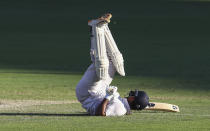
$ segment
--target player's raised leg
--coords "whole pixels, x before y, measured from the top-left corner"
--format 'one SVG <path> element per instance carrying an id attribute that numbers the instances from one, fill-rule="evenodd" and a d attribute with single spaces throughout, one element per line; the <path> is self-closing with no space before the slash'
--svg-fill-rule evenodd
<path id="1" fill-rule="evenodd" d="M 104 27 L 105 33 L 105 38 L 107 50 L 108 53 L 111 58 L 112 61 L 117 71 L 121 76 L 125 76 L 124 66 L 124 62 L 123 57 L 116 44 L 110 30 L 109 29 L 108 25 L 105 25 L 105 29 Z"/>
<path id="2" fill-rule="evenodd" d="M 81 103 L 91 95 L 90 92 L 98 92 L 98 90 L 104 90 L 105 92 L 105 87 L 107 87 L 111 82 L 113 78 L 116 71 L 113 65 L 108 59 L 105 45 L 104 30 L 104 25 L 108 22 L 105 22 L 101 20 L 99 22 L 98 18 L 97 20 L 92 20 L 91 23 L 88 24 L 91 25 L 92 30 L 91 41 L 91 56 L 93 63 L 89 67 L 78 84 L 76 88 L 76 94 L 78 99 Z"/>
<path id="3" fill-rule="evenodd" d="M 95 60 L 94 62 L 96 70 L 96 73 L 99 79 L 106 79 L 106 78 L 108 74 L 108 63 L 109 63 L 106 51 L 105 39 L 104 34 L 104 25 L 102 24 L 98 25 L 93 25 L 92 28 L 92 32 L 91 43 L 93 47 L 94 52 L 94 56 Z"/>

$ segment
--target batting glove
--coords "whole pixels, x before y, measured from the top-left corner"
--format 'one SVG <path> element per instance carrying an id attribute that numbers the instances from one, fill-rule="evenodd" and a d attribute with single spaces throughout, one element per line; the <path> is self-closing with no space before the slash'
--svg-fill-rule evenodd
<path id="1" fill-rule="evenodd" d="M 117 89 L 119 89 L 115 86 L 108 86 L 106 90 L 107 94 L 112 95 L 117 92 Z"/>

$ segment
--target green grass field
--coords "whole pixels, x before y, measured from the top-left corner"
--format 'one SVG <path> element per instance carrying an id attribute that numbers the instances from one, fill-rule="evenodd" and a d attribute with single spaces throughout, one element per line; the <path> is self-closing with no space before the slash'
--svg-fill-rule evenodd
<path id="1" fill-rule="evenodd" d="M 166 0 L 156 1 L 152 0 L 148 1 L 143 0 L 123 1 L 115 1 L 107 0 L 103 5 L 101 1 L 85 1 L 79 0 L 50 2 L 36 0 L 38 1 L 14 1 L 12 2 L 0 1 L 0 110 L 0 131 L 42 131 L 50 131 L 99 130 L 133 130 L 178 131 L 176 130 L 185 131 L 210 130 L 210 50 L 210 31 L 210 2 L 206 0 Z M 129 90 L 139 89 L 146 91 L 149 95 L 151 101 L 171 103 L 179 105 L 181 113 L 172 113 L 148 111 L 134 112 L 131 116 L 115 117 L 101 117 L 87 116 L 84 109 L 82 109 L 80 104 L 76 102 L 75 87 L 83 73 L 90 64 L 89 51 L 90 44 L 87 24 L 87 20 L 96 17 L 106 12 L 110 12 L 114 15 L 110 26 L 114 37 L 125 59 L 125 68 L 127 76 L 125 77 L 116 76 L 112 84 L 118 86 L 121 96 L 126 96 Z"/>
<path id="2" fill-rule="evenodd" d="M 126 95 L 127 91 L 131 89 L 139 88 L 146 91 L 149 94 L 151 101 L 164 102 L 176 104 L 180 106 L 181 113 L 172 113 L 149 111 L 133 111 L 133 114 L 129 116 L 117 117 L 106 117 L 108 118 L 101 117 L 87 116 L 84 109 L 82 109 L 80 103 L 35 105 L 29 105 L 26 103 L 20 106 L 5 108 L 0 108 L 0 129 L 4 131 L 11 130 L 19 130 L 23 131 L 32 130 L 104 130 L 190 130 L 210 130 L 210 113 L 209 109 L 210 98 L 209 83 L 195 81 L 191 80 L 168 78 L 146 77 L 131 77 L 123 78 L 118 77 L 113 81 L 113 85 L 117 85 L 119 87 L 119 91 L 122 96 Z M 0 73 L 0 81 L 1 95 L 0 100 L 35 100 L 40 102 L 40 103 L 46 100 L 55 101 L 69 101 L 76 100 L 74 92 L 77 83 L 82 76 L 79 74 L 57 74 L 42 72 L 32 73 L 28 72 L 26 73 Z"/>

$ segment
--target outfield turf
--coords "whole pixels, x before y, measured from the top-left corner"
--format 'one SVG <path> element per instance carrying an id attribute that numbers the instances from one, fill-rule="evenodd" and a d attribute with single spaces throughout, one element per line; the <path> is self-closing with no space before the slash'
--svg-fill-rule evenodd
<path id="1" fill-rule="evenodd" d="M 152 0 L 148 1 L 143 0 L 125 1 L 114 1 L 108 0 L 104 3 L 100 1 L 84 1 L 80 0 L 70 1 L 53 1 L 49 2 L 36 0 L 37 1 L 0 1 L 0 102 L 0 131 L 27 131 L 32 130 L 36 131 L 73 130 L 140 130 L 144 131 L 157 130 L 179 131 L 187 130 L 191 131 L 210 130 L 210 50 L 210 31 L 210 2 L 207 0 L 166 0 L 156 1 Z M 179 105 L 181 113 L 170 113 L 149 111 L 133 112 L 131 116 L 115 117 L 101 117 L 87 116 L 84 109 L 82 109 L 80 104 L 76 102 L 75 87 L 83 73 L 90 64 L 89 51 L 90 44 L 87 24 L 87 20 L 94 18 L 106 12 L 110 12 L 114 15 L 110 26 L 114 37 L 125 59 L 125 68 L 127 76 L 123 77 L 116 76 L 112 84 L 118 86 L 121 96 L 125 96 L 128 91 L 132 89 L 140 89 L 145 91 L 149 94 L 151 101 L 161 102 L 165 102 Z"/>
<path id="2" fill-rule="evenodd" d="M 165 102 L 179 105 L 181 112 L 179 113 L 172 113 L 148 111 L 134 111 L 132 115 L 120 117 L 106 117 L 108 118 L 101 117 L 87 116 L 84 109 L 82 109 L 80 103 L 32 105 L 28 105 L 26 102 L 21 105 L 7 108 L 0 108 L 0 129 L 4 131 L 11 130 L 19 130 L 23 131 L 32 130 L 108 130 L 190 130 L 210 130 L 209 121 L 210 123 L 210 92 L 208 88 L 210 83 L 204 83 L 188 80 L 169 78 L 145 77 L 130 77 L 124 78 L 116 77 L 113 84 L 118 86 L 121 96 L 124 96 L 128 90 L 138 88 L 144 90 L 149 94 L 151 101 Z M 46 100 L 55 101 L 71 101 L 76 100 L 74 92 L 77 81 L 82 77 L 78 74 L 56 74 L 43 72 L 31 73 L 27 73 L 1 73 L 0 81 L 1 95 L 0 100 L 33 100 L 31 104 L 36 101 L 42 102 Z"/>

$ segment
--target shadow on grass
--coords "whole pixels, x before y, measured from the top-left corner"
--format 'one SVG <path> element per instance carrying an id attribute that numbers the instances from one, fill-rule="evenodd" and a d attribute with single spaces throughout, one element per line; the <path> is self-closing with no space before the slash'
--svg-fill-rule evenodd
<path id="1" fill-rule="evenodd" d="M 74 114 L 68 114 L 54 113 L 0 113 L 0 116 L 61 116 L 59 117 L 66 116 L 91 116 L 88 114 L 84 114 L 80 113 Z"/>

